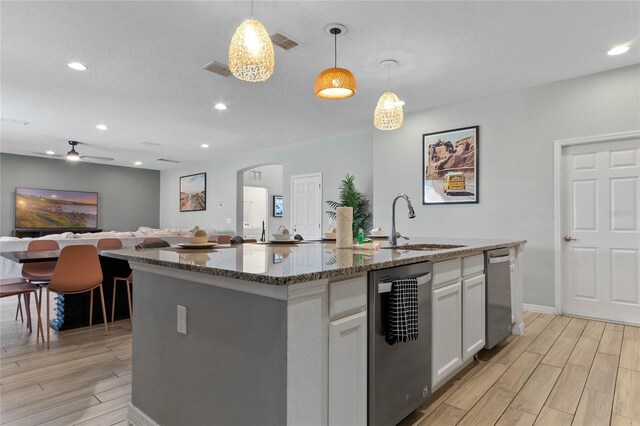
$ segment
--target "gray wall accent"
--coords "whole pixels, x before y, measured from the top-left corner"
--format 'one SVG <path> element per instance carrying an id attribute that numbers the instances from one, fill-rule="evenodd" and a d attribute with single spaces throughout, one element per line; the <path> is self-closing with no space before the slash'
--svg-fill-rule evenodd
<path id="1" fill-rule="evenodd" d="M 286 425 L 287 345 L 287 302 L 250 294 L 143 272 L 134 271 L 135 289 L 134 305 L 135 317 L 133 332 L 132 403 L 160 425 L 258 425 Z M 177 334 L 177 304 L 187 307 L 188 335 Z"/>
<path id="2" fill-rule="evenodd" d="M 186 164 L 178 168 L 161 171 L 160 222 L 162 227 L 191 228 L 196 225 L 204 229 L 233 232 L 237 229 L 237 190 L 242 187 L 237 171 L 267 164 L 283 164 L 284 224 L 290 225 L 291 200 L 289 195 L 291 191 L 291 176 L 295 175 L 319 172 L 323 173 L 323 201 L 337 199 L 340 182 L 347 173 L 356 175 L 356 187 L 373 202 L 372 173 L 372 130 L 368 125 L 367 128 L 356 132 L 328 137 L 276 148 L 256 151 L 248 151 L 244 154 L 221 158 L 215 161 Z M 207 210 L 200 212 L 178 212 L 179 176 L 201 172 L 207 172 Z M 323 213 L 323 230 L 329 226 L 329 218 Z M 323 203 L 323 212 L 328 208 Z M 228 217 L 230 223 L 225 222 Z"/>
<path id="3" fill-rule="evenodd" d="M 160 171 L 81 162 L 73 163 L 61 160 L 1 153 L 0 158 L 0 226 L 1 236 L 11 236 L 15 223 L 15 188 L 20 187 L 98 192 L 99 202 L 98 227 L 105 230 L 134 231 L 140 226 L 158 227 L 159 221 Z"/>
<path id="4" fill-rule="evenodd" d="M 555 140 L 640 130 L 640 66 L 636 65 L 610 71 L 405 115 L 404 127 L 394 132 L 374 132 L 373 151 L 374 212 L 375 222 L 389 227 L 391 215 L 390 206 L 392 197 L 399 192 L 406 192 L 413 201 L 417 216 L 413 221 L 407 218 L 405 206 L 401 205 L 397 216 L 398 230 L 404 234 L 431 237 L 471 237 L 527 239 L 523 261 L 525 303 L 554 306 L 554 283 L 553 146 Z M 422 206 L 422 133 L 479 125 L 479 205 Z"/>

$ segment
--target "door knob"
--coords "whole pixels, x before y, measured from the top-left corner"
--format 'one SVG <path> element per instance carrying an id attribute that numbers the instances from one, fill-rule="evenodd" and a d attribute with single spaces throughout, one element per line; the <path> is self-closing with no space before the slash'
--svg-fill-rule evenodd
<path id="1" fill-rule="evenodd" d="M 577 241 L 577 239 L 573 238 L 569 235 L 564 236 L 564 238 L 565 242 Z"/>

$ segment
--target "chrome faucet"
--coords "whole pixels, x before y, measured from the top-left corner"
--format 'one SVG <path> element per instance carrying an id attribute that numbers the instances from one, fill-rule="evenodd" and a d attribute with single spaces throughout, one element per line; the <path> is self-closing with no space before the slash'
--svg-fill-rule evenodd
<path id="1" fill-rule="evenodd" d="M 399 198 L 403 198 L 406 200 L 408 207 L 408 215 L 409 219 L 415 218 L 415 212 L 412 206 L 411 202 L 409 198 L 406 194 L 400 193 L 394 199 L 392 205 L 392 226 L 391 233 L 389 237 L 389 242 L 391 246 L 397 246 L 397 242 L 398 236 L 406 240 L 409 240 L 409 238 L 400 234 L 399 232 L 396 232 L 395 217 L 395 209 L 396 203 Z"/>

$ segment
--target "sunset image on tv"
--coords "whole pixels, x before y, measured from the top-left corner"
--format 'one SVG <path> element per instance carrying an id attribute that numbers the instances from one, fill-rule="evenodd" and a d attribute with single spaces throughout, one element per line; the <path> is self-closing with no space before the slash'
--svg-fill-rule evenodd
<path id="1" fill-rule="evenodd" d="M 85 192 L 63 191 L 36 189 L 16 188 L 16 207 L 15 216 L 16 228 L 97 228 L 98 194 L 93 192 Z"/>

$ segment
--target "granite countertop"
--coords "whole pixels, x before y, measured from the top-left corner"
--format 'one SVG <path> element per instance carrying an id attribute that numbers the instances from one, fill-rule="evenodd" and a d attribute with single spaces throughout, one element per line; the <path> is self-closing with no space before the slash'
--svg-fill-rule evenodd
<path id="1" fill-rule="evenodd" d="M 324 241 L 305 241 L 296 245 L 247 243 L 236 246 L 221 245 L 212 250 L 149 249 L 136 251 L 132 249 L 102 251 L 101 255 L 140 263 L 149 264 L 219 276 L 274 285 L 287 285 L 393 267 L 425 261 L 436 261 L 480 253 L 486 250 L 502 247 L 510 247 L 527 243 L 523 240 L 504 240 L 441 238 L 413 238 L 407 243 L 458 246 L 430 251 L 412 250 L 402 248 L 384 249 L 389 246 L 387 240 L 376 240 L 380 245 L 379 249 L 371 250 L 336 249 L 335 243 Z"/>

